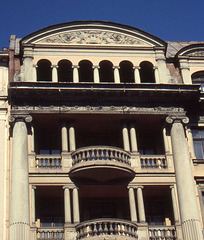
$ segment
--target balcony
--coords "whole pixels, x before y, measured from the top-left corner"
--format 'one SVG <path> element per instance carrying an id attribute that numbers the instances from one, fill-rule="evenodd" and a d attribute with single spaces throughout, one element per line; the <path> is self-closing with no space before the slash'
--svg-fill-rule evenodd
<path id="1" fill-rule="evenodd" d="M 138 239 L 137 232 L 137 226 L 133 223 L 129 221 L 125 220 L 115 219 L 95 219 L 97 220 L 92 220 L 83 222 L 77 225 L 76 228 L 77 236 L 77 240 L 88 239 L 100 240 L 105 239 L 134 239 Z"/>
<path id="2" fill-rule="evenodd" d="M 150 226 L 149 229 L 149 239 L 152 240 L 169 240 L 169 239 L 173 240 L 177 240 L 176 230 L 174 226 Z"/>
<path id="3" fill-rule="evenodd" d="M 37 231 L 37 240 L 43 240 L 47 239 L 58 240 L 64 240 L 64 232 L 63 228 L 38 228 Z"/>
<path id="4" fill-rule="evenodd" d="M 74 178 L 88 178 L 94 180 L 103 181 L 107 181 L 120 178 L 128 178 L 130 179 L 134 177 L 134 173 L 132 167 L 131 169 L 130 154 L 126 151 L 119 148 L 107 146 L 91 146 L 87 147 L 81 148 L 72 153 L 72 161 L 73 159 L 72 165 L 73 165 L 70 171 L 70 176 Z"/>

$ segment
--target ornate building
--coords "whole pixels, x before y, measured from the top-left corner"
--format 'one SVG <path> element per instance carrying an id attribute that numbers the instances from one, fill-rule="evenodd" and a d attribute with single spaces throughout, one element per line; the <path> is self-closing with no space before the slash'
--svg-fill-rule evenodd
<path id="1" fill-rule="evenodd" d="M 51 26 L 35 32 L 21 39 L 11 36 L 9 48 L 0 52 L 0 159 L 1 163 L 0 176 L 0 234 L 3 240 L 42 240 L 46 239 L 59 240 L 121 240 L 148 240 L 203 240 L 204 208 L 204 123 L 203 102 L 204 64 L 204 43 L 188 42 L 166 42 L 139 29 L 111 22 L 93 21 L 78 21 Z"/>

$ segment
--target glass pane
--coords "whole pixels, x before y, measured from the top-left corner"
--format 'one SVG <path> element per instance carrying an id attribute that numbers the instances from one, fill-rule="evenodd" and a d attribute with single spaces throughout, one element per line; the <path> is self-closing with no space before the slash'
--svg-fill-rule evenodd
<path id="1" fill-rule="evenodd" d="M 203 152 L 202 141 L 194 141 L 194 147 L 197 160 L 198 159 L 203 159 Z"/>
<path id="2" fill-rule="evenodd" d="M 194 138 L 201 138 L 200 130 L 197 130 L 196 129 L 192 130 L 193 139 Z"/>

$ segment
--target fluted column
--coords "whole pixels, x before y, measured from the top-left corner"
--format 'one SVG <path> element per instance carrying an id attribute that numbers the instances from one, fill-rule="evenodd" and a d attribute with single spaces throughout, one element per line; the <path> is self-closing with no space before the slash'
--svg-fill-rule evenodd
<path id="1" fill-rule="evenodd" d="M 117 66 L 115 66 L 113 67 L 114 71 L 114 82 L 116 83 L 120 83 L 120 79 L 119 68 L 121 67 Z"/>
<path id="2" fill-rule="evenodd" d="M 58 66 L 57 65 L 53 65 L 51 66 L 52 70 L 52 82 L 58 82 L 58 75 L 57 70 Z"/>
<path id="3" fill-rule="evenodd" d="M 11 174 L 11 182 L 10 205 L 10 240 L 26 240 L 30 239 L 29 234 L 30 236 L 30 224 L 29 191 L 29 187 L 28 164 L 28 144 L 27 129 L 26 122 L 31 122 L 32 119 L 31 116 L 17 116 L 16 118 L 12 116 L 9 120 L 13 125 L 13 138 L 12 151 Z"/>
<path id="4" fill-rule="evenodd" d="M 162 132 L 163 133 L 163 137 L 164 145 L 165 153 L 169 153 L 169 146 L 166 132 L 166 128 L 164 126 Z"/>
<path id="5" fill-rule="evenodd" d="M 124 150 L 129 151 L 130 151 L 130 146 L 128 132 L 127 126 L 124 122 L 122 129 L 123 141 Z"/>
<path id="6" fill-rule="evenodd" d="M 130 127 L 130 133 L 131 147 L 132 152 L 137 152 L 138 151 L 137 140 L 136 136 L 136 132 L 134 124 L 131 124 Z"/>
<path id="7" fill-rule="evenodd" d="M 70 151 L 75 151 L 76 150 L 75 135 L 75 130 L 74 125 L 72 122 L 69 127 L 69 146 L 70 150 L 69 148 Z"/>
<path id="8" fill-rule="evenodd" d="M 172 205 L 173 205 L 174 219 L 175 223 L 178 223 L 179 221 L 178 211 L 176 199 L 175 193 L 175 189 L 174 186 L 170 186 L 171 191 Z"/>
<path id="9" fill-rule="evenodd" d="M 74 65 L 72 66 L 73 70 L 73 81 L 74 83 L 78 83 L 79 81 L 79 71 L 78 73 L 79 66 L 78 65 Z"/>
<path id="10" fill-rule="evenodd" d="M 73 189 L 73 217 L 74 223 L 79 223 L 80 221 L 79 206 L 79 202 L 78 189 L 79 188 L 75 187 Z"/>
<path id="11" fill-rule="evenodd" d="M 32 207 L 31 205 L 32 209 L 32 223 L 35 227 L 35 192 L 36 186 L 32 186 L 31 193 L 32 200 L 31 198 L 32 202 Z"/>
<path id="12" fill-rule="evenodd" d="M 93 69 L 94 75 L 94 83 L 99 83 L 100 82 L 99 73 L 99 68 L 101 67 L 94 65 L 93 67 L 94 71 Z"/>
<path id="13" fill-rule="evenodd" d="M 138 210 L 139 218 L 139 222 L 143 222 L 142 223 L 146 222 L 145 212 L 144 205 L 143 195 L 142 190 L 143 186 L 138 186 L 137 189 L 137 196 Z"/>
<path id="14" fill-rule="evenodd" d="M 183 240 L 199 240 L 203 239 L 201 224 L 200 222 L 198 209 L 195 190 L 194 180 L 192 175 L 192 171 L 190 163 L 189 154 L 186 140 L 184 130 L 183 123 L 188 123 L 188 118 L 184 117 L 179 119 L 178 117 L 167 117 L 167 122 L 172 124 L 171 133 L 172 147 L 173 151 L 175 171 L 177 187 L 179 204 L 181 216 L 181 222 L 183 234 Z"/>
<path id="15" fill-rule="evenodd" d="M 64 191 L 64 203 L 65 219 L 65 224 L 67 224 L 71 223 L 71 206 L 70 191 L 69 186 L 65 186 L 63 187 Z"/>
<path id="16" fill-rule="evenodd" d="M 61 136 L 62 148 L 62 152 L 68 152 L 68 136 L 67 127 L 66 123 L 62 122 L 61 131 Z"/>
<path id="17" fill-rule="evenodd" d="M 135 196 L 134 189 L 133 187 L 129 187 L 129 201 L 130 209 L 131 221 L 136 222 L 137 222 L 137 214 L 136 209 Z"/>
<path id="18" fill-rule="evenodd" d="M 135 66 L 134 68 L 133 66 L 134 72 L 134 79 L 135 83 L 141 83 L 140 74 L 139 69 L 141 68 L 139 66 Z"/>
<path id="19" fill-rule="evenodd" d="M 155 66 L 154 69 L 155 82 L 158 83 L 160 83 L 159 72 L 158 67 Z"/>

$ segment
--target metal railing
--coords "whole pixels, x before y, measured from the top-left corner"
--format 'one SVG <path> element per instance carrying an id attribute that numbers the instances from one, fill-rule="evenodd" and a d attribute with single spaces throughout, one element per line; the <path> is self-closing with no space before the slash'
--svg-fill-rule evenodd
<path id="1" fill-rule="evenodd" d="M 113 237 L 114 240 L 116 236 L 124 236 L 131 239 L 138 239 L 137 230 L 137 226 L 134 224 L 126 220 L 114 219 L 95 219 L 97 220 L 92 220 L 80 223 L 76 227 L 77 236 L 77 240 L 94 237 L 94 239 L 97 237 L 104 237 L 108 235 Z"/>
<path id="2" fill-rule="evenodd" d="M 126 164 L 130 166 L 131 165 L 130 160 L 130 154 L 124 150 L 119 148 L 106 146 L 89 146 L 91 147 L 87 147 L 81 148 L 72 153 L 73 165 L 80 163 L 92 161 L 110 161 L 114 162 L 115 161 L 117 162 Z"/>

